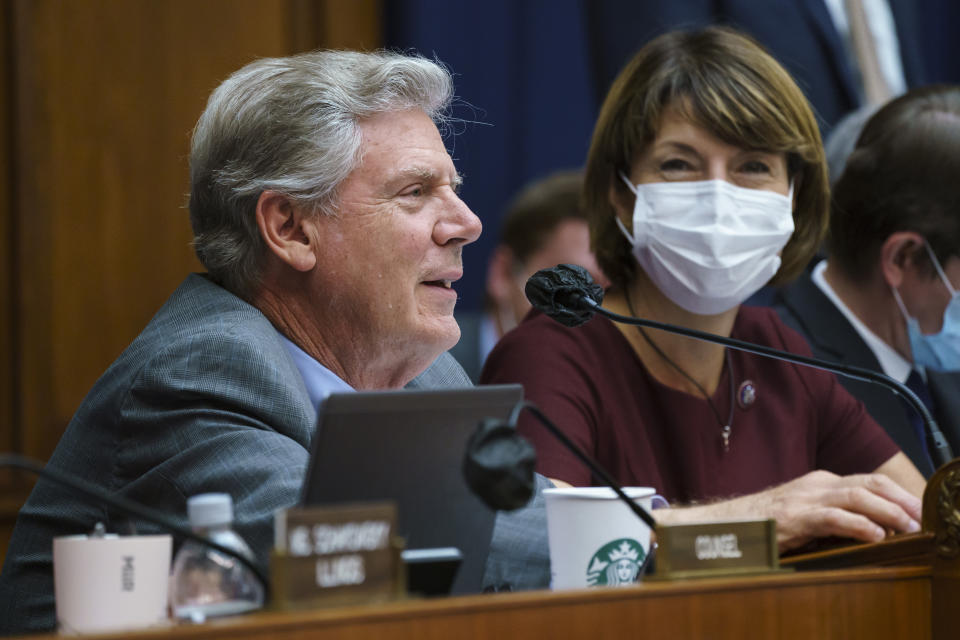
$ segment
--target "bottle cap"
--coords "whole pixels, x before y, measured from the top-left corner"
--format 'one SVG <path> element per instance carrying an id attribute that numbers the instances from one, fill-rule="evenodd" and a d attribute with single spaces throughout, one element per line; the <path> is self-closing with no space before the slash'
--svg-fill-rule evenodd
<path id="1" fill-rule="evenodd" d="M 224 493 L 208 493 L 194 496 L 188 499 L 187 504 L 188 517 L 191 527 L 204 528 L 231 524 L 233 520 L 233 508 L 231 495 Z"/>

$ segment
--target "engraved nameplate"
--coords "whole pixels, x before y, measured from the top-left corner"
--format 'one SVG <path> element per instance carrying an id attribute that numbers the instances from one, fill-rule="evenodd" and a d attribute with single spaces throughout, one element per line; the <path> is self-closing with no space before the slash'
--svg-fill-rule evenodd
<path id="1" fill-rule="evenodd" d="M 320 507 L 292 508 L 277 513 L 275 521 L 275 548 L 271 558 L 271 572 L 275 606 L 282 608 L 300 608 L 306 606 L 376 601 L 392 599 L 403 593 L 399 557 L 399 546 L 394 538 L 396 523 L 396 507 L 392 502 Z"/>
<path id="2" fill-rule="evenodd" d="M 731 521 L 660 526 L 657 530 L 656 571 L 654 578 L 669 579 L 768 572 L 779 570 L 776 536 L 775 520 L 757 520 Z"/>

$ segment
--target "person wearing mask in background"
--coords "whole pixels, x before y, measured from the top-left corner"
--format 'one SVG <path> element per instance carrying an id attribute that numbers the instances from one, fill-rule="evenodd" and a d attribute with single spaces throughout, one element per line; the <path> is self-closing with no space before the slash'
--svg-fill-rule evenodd
<path id="1" fill-rule="evenodd" d="M 464 368 L 474 382 L 478 381 L 482 366 L 491 349 L 502 336 L 518 324 L 532 307 L 524 294 L 525 281 L 536 271 L 563 263 L 577 264 L 586 268 L 602 286 L 606 282 L 590 249 L 587 219 L 581 205 L 583 178 L 581 171 L 562 171 L 528 184 L 509 205 L 501 226 L 500 239 L 489 260 L 483 313 L 456 313 L 461 330 L 461 339 L 450 352 Z"/>
<path id="2" fill-rule="evenodd" d="M 584 194 L 597 261 L 612 284 L 603 304 L 609 310 L 809 354 L 803 338 L 785 326 L 773 310 L 740 304 L 764 284 L 786 282 L 800 273 L 819 245 L 827 224 L 828 190 L 824 154 L 813 112 L 789 74 L 754 41 L 729 29 L 713 27 L 701 31 L 668 33 L 647 44 L 620 73 L 601 109 L 587 161 Z M 493 349 L 483 372 L 483 383 L 521 382 L 527 395 L 581 447 L 600 461 L 620 484 L 653 487 L 676 506 L 655 511 L 656 520 L 666 523 L 742 517 L 776 518 L 779 547 L 783 552 L 825 535 L 877 541 L 892 531 L 918 531 L 923 478 L 884 431 L 830 374 L 671 334 L 614 323 L 600 316 L 572 330 L 535 311 Z M 517 427 L 537 446 L 538 471 L 560 483 L 590 485 L 590 471 L 524 416 Z"/>
<path id="3" fill-rule="evenodd" d="M 915 89 L 885 105 L 867 122 L 834 188 L 827 246 L 828 258 L 777 295 L 776 308 L 785 322 L 807 336 L 815 356 L 882 372 L 908 385 L 928 406 L 955 452 L 960 449 L 960 299 L 955 295 L 960 284 L 960 110 L 960 86 L 935 86 Z M 934 471 L 921 418 L 886 389 L 870 383 L 842 378 L 841 383 L 857 397 L 926 476 Z"/>

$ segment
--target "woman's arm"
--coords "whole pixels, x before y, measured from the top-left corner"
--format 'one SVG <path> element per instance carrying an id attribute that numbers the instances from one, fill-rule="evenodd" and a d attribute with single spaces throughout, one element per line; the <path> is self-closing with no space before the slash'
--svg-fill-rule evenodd
<path id="1" fill-rule="evenodd" d="M 877 468 L 874 473 L 885 475 L 918 498 L 922 498 L 926 485 L 925 479 L 912 462 L 904 453 L 899 452 Z"/>
<path id="2" fill-rule="evenodd" d="M 880 470 L 876 473 L 840 476 L 824 471 L 814 471 L 779 486 L 746 496 L 709 504 L 657 510 L 653 514 L 659 523 L 674 524 L 740 518 L 774 518 L 777 522 L 778 545 L 781 552 L 800 547 L 814 539 L 833 536 L 851 538 L 868 542 L 878 542 L 886 536 L 887 530 L 898 532 L 914 532 L 919 530 L 921 502 L 912 487 L 909 491 Z M 880 467 L 893 463 L 895 473 L 899 472 L 899 464 L 892 459 Z"/>

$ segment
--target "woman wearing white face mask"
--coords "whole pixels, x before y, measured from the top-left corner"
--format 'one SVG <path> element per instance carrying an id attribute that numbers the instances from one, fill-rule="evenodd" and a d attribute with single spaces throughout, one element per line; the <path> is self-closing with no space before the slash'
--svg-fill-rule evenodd
<path id="1" fill-rule="evenodd" d="M 585 204 L 591 219 L 592 245 L 600 265 L 613 284 L 603 304 L 611 310 L 809 354 L 804 340 L 781 324 L 772 310 L 739 306 L 766 283 L 782 283 L 797 275 L 815 252 L 825 230 L 828 195 L 825 162 L 814 116 L 791 77 L 756 44 L 731 30 L 712 28 L 698 32 L 666 34 L 646 45 L 618 76 L 601 110 L 586 167 Z M 542 315 L 533 315 L 500 343 L 489 358 L 482 382 L 523 382 L 527 395 L 623 484 L 652 486 L 674 504 L 709 503 L 657 511 L 657 519 L 674 522 L 719 517 L 775 517 L 781 549 L 796 547 L 818 536 L 838 535 L 878 541 L 886 530 L 916 531 L 923 478 L 861 406 L 840 387 L 833 376 L 674 335 L 615 324 L 599 317 L 578 329 L 566 329 Z M 519 426 L 538 448 L 538 471 L 558 481 L 581 486 L 593 483 L 588 470 L 527 418 Z"/>

